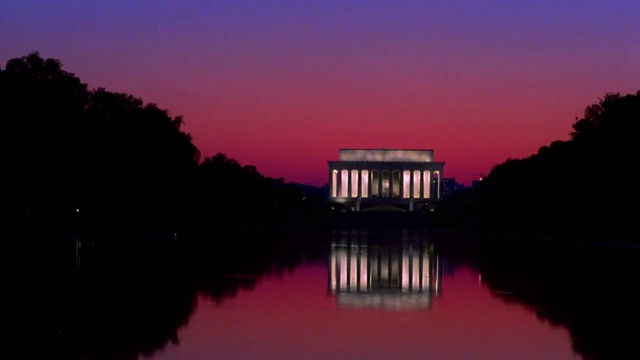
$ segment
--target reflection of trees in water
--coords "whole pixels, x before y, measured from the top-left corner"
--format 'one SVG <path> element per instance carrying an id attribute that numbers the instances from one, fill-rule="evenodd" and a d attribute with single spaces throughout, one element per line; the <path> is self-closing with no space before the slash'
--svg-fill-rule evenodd
<path id="1" fill-rule="evenodd" d="M 115 279 L 119 283 L 113 284 L 114 279 L 111 278 L 96 282 L 94 277 L 90 280 L 92 284 L 84 287 L 83 292 L 75 300 L 76 307 L 72 309 L 70 318 L 75 322 L 69 326 L 75 330 L 73 347 L 79 350 L 80 357 L 101 358 L 106 354 L 118 355 L 139 353 L 149 355 L 164 347 L 168 342 L 179 343 L 178 329 L 186 325 L 195 307 L 195 298 L 191 289 L 180 284 L 179 279 L 174 278 L 154 279 L 134 276 L 125 281 Z"/>
<path id="2" fill-rule="evenodd" d="M 186 324 L 195 306 L 195 288 L 181 278 L 182 274 L 170 266 L 160 266 L 161 255 L 151 260 L 135 256 L 136 250 L 120 246 L 124 243 L 114 243 L 104 246 L 108 240 L 95 242 L 92 250 L 89 243 L 85 244 L 87 256 L 82 268 L 76 268 L 74 256 L 74 241 L 57 241 L 32 243 L 28 246 L 22 245 L 4 250 L 12 256 L 12 260 L 3 263 L 2 281 L 5 295 L 0 300 L 0 311 L 3 315 L 1 357 L 85 359 L 137 358 L 138 354 L 150 355 L 162 348 L 169 342 L 178 342 L 178 329 Z"/>
<path id="3" fill-rule="evenodd" d="M 531 310 L 540 319 L 546 321 L 553 326 L 565 326 L 571 333 L 573 350 L 588 359 L 626 359 L 637 352 L 636 339 L 639 334 L 640 312 L 638 308 L 640 297 L 635 289 L 637 273 L 637 263 L 640 253 L 638 249 L 620 248 L 541 240 L 526 242 L 522 239 L 496 238 L 485 238 L 480 245 L 477 235 L 474 239 L 442 239 L 440 248 L 450 260 L 472 264 L 481 271 L 483 281 L 494 295 L 507 302 L 516 302 Z"/>
<path id="4" fill-rule="evenodd" d="M 196 296 L 198 292 L 218 302 L 233 296 L 241 289 L 252 289 L 266 273 L 284 273 L 293 269 L 304 259 L 301 245 L 284 245 L 275 248 L 270 241 L 245 241 L 253 239 L 221 237 L 194 239 L 106 239 L 82 241 L 80 266 L 76 268 L 75 241 L 50 241 L 3 244 L 0 252 L 2 295 L 0 299 L 0 315 L 2 319 L 2 337 L 0 341 L 0 358 L 52 358 L 81 359 L 136 358 L 140 355 L 149 356 L 163 349 L 168 343 L 179 343 L 178 330 L 187 324 L 196 304 Z"/>
<path id="5" fill-rule="evenodd" d="M 241 290 L 252 290 L 262 279 L 263 275 L 281 275 L 292 271 L 305 260 L 314 254 L 313 250 L 317 244 L 321 246 L 317 248 L 319 252 L 323 251 L 321 239 L 309 242 L 307 238 L 301 239 L 285 233 L 264 233 L 252 235 L 242 234 L 228 235 L 219 239 L 208 236 L 200 237 L 192 237 L 189 242 L 191 263 L 193 267 L 191 274 L 197 284 L 198 291 L 207 298 L 219 303 L 230 297 L 234 296 Z"/>

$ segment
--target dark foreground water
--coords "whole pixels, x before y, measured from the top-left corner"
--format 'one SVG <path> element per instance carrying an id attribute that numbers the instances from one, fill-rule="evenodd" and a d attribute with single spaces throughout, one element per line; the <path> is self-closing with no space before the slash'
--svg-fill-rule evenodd
<path id="1" fill-rule="evenodd" d="M 637 287 L 639 250 L 634 248 L 459 233 L 403 229 L 362 229 L 354 230 L 271 231 L 193 235 L 15 241 L 1 242 L 0 358 L 25 359 L 435 359 L 634 359 L 640 334 Z"/>

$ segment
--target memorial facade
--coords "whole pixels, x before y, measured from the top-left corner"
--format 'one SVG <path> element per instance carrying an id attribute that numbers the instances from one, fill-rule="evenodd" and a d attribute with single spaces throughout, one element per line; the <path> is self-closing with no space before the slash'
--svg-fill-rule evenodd
<path id="1" fill-rule="evenodd" d="M 340 149 L 338 161 L 329 161 L 329 200 L 347 209 L 356 211 L 382 209 L 393 209 L 409 211 L 423 209 L 441 197 L 444 162 L 435 162 L 433 158 L 433 150 L 373 149 Z"/>

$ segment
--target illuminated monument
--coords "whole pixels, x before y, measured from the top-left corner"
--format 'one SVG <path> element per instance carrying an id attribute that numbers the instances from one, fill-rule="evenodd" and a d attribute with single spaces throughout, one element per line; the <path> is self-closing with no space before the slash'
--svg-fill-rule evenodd
<path id="1" fill-rule="evenodd" d="M 336 297 L 339 306 L 345 308 L 372 308 L 392 310 L 427 310 L 431 308 L 432 298 L 441 295 L 442 265 L 432 246 L 425 240 L 407 240 L 402 237 L 411 238 L 411 234 L 403 234 L 399 242 L 389 243 L 380 243 L 368 240 L 369 235 L 365 233 L 343 233 L 334 232 L 328 267 L 328 292 Z"/>
<path id="2" fill-rule="evenodd" d="M 339 161 L 329 161 L 329 177 L 330 201 L 343 205 L 348 209 L 358 211 L 363 210 L 392 209 L 413 211 L 417 208 L 421 208 L 436 200 L 440 199 L 442 186 L 444 162 L 433 162 L 433 150 L 368 149 L 339 149 Z"/>

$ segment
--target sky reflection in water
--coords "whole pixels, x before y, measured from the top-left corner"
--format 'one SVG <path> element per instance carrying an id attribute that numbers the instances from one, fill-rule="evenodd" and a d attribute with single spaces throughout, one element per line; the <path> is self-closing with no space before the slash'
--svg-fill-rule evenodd
<path id="1" fill-rule="evenodd" d="M 262 277 L 253 289 L 242 289 L 234 296 L 215 302 L 204 296 L 198 296 L 197 307 L 188 324 L 178 331 L 179 344 L 170 344 L 154 355 L 152 359 L 317 359 L 342 358 L 391 359 L 575 359 L 581 357 L 572 351 L 570 334 L 563 326 L 552 326 L 518 303 L 508 303 L 491 295 L 480 274 L 471 268 L 448 265 L 427 243 L 365 245 L 361 242 L 337 239 L 323 261 L 307 261 L 287 272 Z"/>

